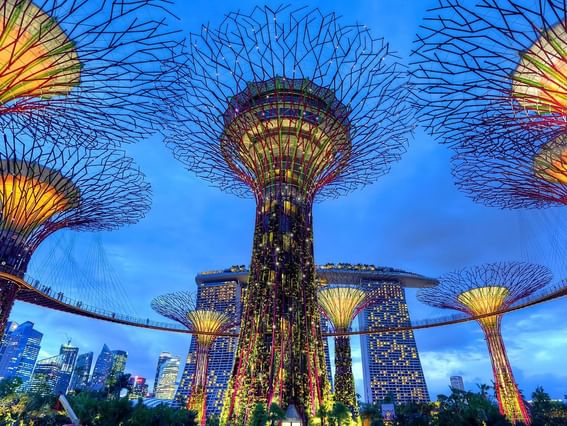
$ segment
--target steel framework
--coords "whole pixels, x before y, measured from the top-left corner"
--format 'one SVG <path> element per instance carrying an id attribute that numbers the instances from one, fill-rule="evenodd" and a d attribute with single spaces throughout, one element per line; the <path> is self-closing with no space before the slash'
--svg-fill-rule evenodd
<path id="1" fill-rule="evenodd" d="M 294 404 L 304 414 L 314 415 L 328 393 L 316 296 L 312 234 L 312 202 L 317 197 L 336 196 L 373 181 L 388 170 L 389 164 L 399 158 L 405 147 L 407 134 L 411 129 L 411 109 L 406 107 L 406 83 L 401 68 L 382 39 L 372 38 L 367 27 L 360 25 L 343 26 L 334 14 L 325 15 L 316 9 L 256 7 L 250 14 L 229 13 L 217 28 L 203 26 L 200 33 L 189 35 L 188 58 L 178 69 L 178 85 L 169 86 L 170 118 L 166 140 L 177 158 L 198 175 L 227 191 L 241 195 L 254 194 L 257 206 L 250 280 L 244 302 L 241 332 L 235 367 L 223 413 L 223 420 L 246 419 L 256 403 Z"/>
<path id="2" fill-rule="evenodd" d="M 26 271 L 30 259 L 37 247 L 52 233 L 63 228 L 88 231 L 112 229 L 139 221 L 150 207 L 150 190 L 141 173 L 123 152 L 110 150 L 88 150 L 81 148 L 60 148 L 41 139 L 21 139 L 4 133 L 0 149 L 0 269 L 22 276 Z M 1 285 L 2 298 L 0 310 L 0 332 L 2 332 L 19 288 L 15 282 L 2 280 Z"/>
<path id="3" fill-rule="evenodd" d="M 505 309 L 551 284 L 552 275 L 548 268 L 539 265 L 517 262 L 500 262 L 469 268 L 447 274 L 441 278 L 440 285 L 434 288 L 419 290 L 417 297 L 420 301 L 436 307 L 458 310 L 471 316 L 481 315 Z M 529 425 L 531 421 L 527 408 L 515 382 L 507 356 L 501 333 L 501 315 L 482 317 L 478 321 L 484 333 L 490 354 L 492 365 L 496 392 L 500 410 L 512 423 L 519 421 Z"/>
<path id="4" fill-rule="evenodd" d="M 99 145 L 136 141 L 153 129 L 159 97 L 156 83 L 170 74 L 162 65 L 176 44 L 174 32 L 168 28 L 165 20 L 167 16 L 165 0 L 39 0 L 4 0 L 0 7 L 0 130 L 40 132 L 58 142 Z"/>
<path id="5" fill-rule="evenodd" d="M 373 301 L 371 293 L 355 286 L 336 286 L 332 285 L 323 287 L 318 293 L 318 301 L 322 314 L 329 319 L 335 332 L 348 332 L 354 318 L 369 304 Z M 335 378 L 334 397 L 336 402 L 340 402 L 349 407 L 354 418 L 358 418 L 358 407 L 355 388 L 350 342 L 350 336 L 335 336 Z"/>
<path id="6" fill-rule="evenodd" d="M 158 313 L 183 325 L 191 332 L 196 340 L 196 348 L 195 371 L 191 385 L 191 391 L 187 403 L 187 409 L 196 411 L 198 423 L 202 426 L 206 425 L 207 415 L 206 411 L 207 377 L 209 354 L 212 345 L 218 335 L 226 332 L 235 325 L 228 314 L 220 311 L 197 309 L 195 298 L 188 292 L 175 292 L 156 297 L 151 304 L 152 308 Z"/>
<path id="7" fill-rule="evenodd" d="M 567 106 L 567 6 L 562 0 L 479 0 L 472 2 L 453 0 L 439 0 L 438 6 L 430 11 L 418 36 L 414 52 L 412 69 L 415 100 L 420 108 L 419 116 L 423 124 L 443 141 L 455 146 L 478 150 L 506 150 L 506 142 L 514 141 L 517 136 L 522 137 L 526 129 L 536 129 L 546 139 L 551 134 L 565 131 Z"/>
<path id="8" fill-rule="evenodd" d="M 537 132 L 526 130 L 525 135 L 515 137 L 505 152 L 486 153 L 473 150 L 462 150 L 453 157 L 453 172 L 457 186 L 475 201 L 490 206 L 502 208 L 541 208 L 566 205 L 567 201 L 567 139 L 562 133 L 549 139 L 544 138 Z"/>

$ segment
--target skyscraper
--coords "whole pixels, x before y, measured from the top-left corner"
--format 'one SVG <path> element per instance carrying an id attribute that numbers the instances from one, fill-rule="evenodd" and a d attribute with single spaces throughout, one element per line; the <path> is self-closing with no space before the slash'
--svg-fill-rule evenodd
<path id="1" fill-rule="evenodd" d="M 407 331 L 391 332 L 361 336 L 361 345 L 365 398 L 366 402 L 377 402 L 392 396 L 395 402 L 402 403 L 411 401 L 422 402 L 429 402 L 429 397 L 412 329 Z M 402 275 L 401 279 L 388 279 L 376 282 L 370 282 L 366 284 L 379 293 L 377 301 L 361 312 L 359 319 L 361 329 L 377 329 L 381 327 L 401 327 L 411 324 L 403 286 L 413 286 Z M 420 285 L 419 281 L 415 284 Z"/>
<path id="2" fill-rule="evenodd" d="M 153 392 L 155 395 L 158 386 L 159 378 L 161 369 L 164 363 L 170 359 L 171 359 L 172 355 L 171 353 L 167 352 L 161 352 L 158 359 L 155 376 L 153 388 Z"/>
<path id="3" fill-rule="evenodd" d="M 450 379 L 450 386 L 451 388 L 456 390 L 465 391 L 464 383 L 463 380 L 462 376 L 451 376 Z"/>
<path id="4" fill-rule="evenodd" d="M 124 373 L 128 355 L 127 351 L 119 350 L 112 350 L 112 364 L 109 376 L 107 380 L 107 385 L 111 385 L 115 383 L 122 374 Z M 145 377 L 144 380 L 145 383 Z"/>
<path id="5" fill-rule="evenodd" d="M 174 398 L 176 389 L 176 382 L 180 366 L 180 356 L 172 356 L 164 362 L 163 362 L 158 372 L 154 394 L 154 398 L 161 399 L 170 400 Z"/>
<path id="6" fill-rule="evenodd" d="M 91 369 L 93 357 L 93 352 L 88 352 L 78 356 L 73 373 L 69 389 L 72 390 L 82 389 L 86 388 L 89 382 L 90 371 Z"/>
<path id="7" fill-rule="evenodd" d="M 102 390 L 107 386 L 114 384 L 118 379 L 120 375 L 124 373 L 126 363 L 128 355 L 126 351 L 120 350 L 115 350 L 111 351 L 105 343 L 98 357 L 94 368 L 90 387 L 94 390 Z"/>
<path id="8" fill-rule="evenodd" d="M 113 357 L 112 353 L 106 344 L 104 344 L 95 364 L 90 385 L 91 389 L 98 391 L 103 390 L 110 375 L 111 368 L 112 370 Z"/>
<path id="9" fill-rule="evenodd" d="M 63 363 L 64 355 L 59 355 L 37 361 L 29 386 L 29 390 L 32 392 L 44 395 L 54 393 L 59 379 L 61 370 Z"/>
<path id="10" fill-rule="evenodd" d="M 0 347 L 0 379 L 6 378 L 17 377 L 21 379 L 24 384 L 31 379 L 33 370 L 37 359 L 43 334 L 33 328 L 34 323 L 27 321 L 19 325 L 13 322 L 8 323 L 6 332 L 2 339 Z"/>
<path id="11" fill-rule="evenodd" d="M 54 390 L 54 394 L 66 394 L 69 388 L 69 386 L 77 358 L 79 348 L 71 345 L 70 341 L 66 344 L 61 345 L 60 350 L 60 354 L 62 358 L 62 364 L 57 383 Z"/>
<path id="12" fill-rule="evenodd" d="M 222 271 L 205 272 L 197 275 L 196 282 L 198 287 L 197 298 L 197 309 L 206 309 L 222 311 L 231 317 L 235 323 L 239 322 L 241 307 L 242 288 L 241 284 L 248 278 L 246 268 L 238 266 Z M 232 366 L 237 345 L 237 337 L 219 337 L 213 342 L 209 355 L 206 406 L 207 416 L 220 415 L 225 394 L 232 370 Z M 184 404 L 188 397 L 193 376 L 195 372 L 195 353 L 196 341 L 192 338 L 182 378 L 175 397 L 176 401 Z M 238 333 L 236 326 L 231 332 Z"/>

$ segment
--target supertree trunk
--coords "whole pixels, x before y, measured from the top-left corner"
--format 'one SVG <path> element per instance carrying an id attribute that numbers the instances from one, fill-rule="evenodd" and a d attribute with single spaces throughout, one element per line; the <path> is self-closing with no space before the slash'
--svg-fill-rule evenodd
<path id="1" fill-rule="evenodd" d="M 356 398 L 354 375 L 352 369 L 352 362 L 350 340 L 348 336 L 337 336 L 335 339 L 335 364 L 336 368 L 335 375 L 335 401 L 346 405 L 350 410 L 354 418 L 358 417 L 358 410 Z"/>
<path id="2" fill-rule="evenodd" d="M 501 316 L 491 321 L 486 321 L 481 324 L 484 332 L 490 354 L 495 384 L 495 389 L 499 405 L 500 411 L 505 416 L 513 423 L 520 421 L 527 425 L 531 425 L 531 418 L 516 384 L 511 367 L 509 363 L 501 333 L 500 327 Z"/>
<path id="3" fill-rule="evenodd" d="M 275 185 L 258 196 L 254 242 L 249 284 L 245 295 L 240 337 L 232 380 L 228 393 L 224 416 L 229 422 L 234 419 L 246 418 L 256 403 L 264 403 L 268 406 L 274 402 L 284 407 L 294 403 L 302 414 L 315 415 L 324 398 L 326 376 L 324 364 L 323 344 L 316 298 L 317 287 L 314 274 L 312 231 L 312 201 L 288 185 Z"/>
<path id="4" fill-rule="evenodd" d="M 195 366 L 195 372 L 191 387 L 191 392 L 187 404 L 187 409 L 197 412 L 197 421 L 200 426 L 204 426 L 206 423 L 207 415 L 206 411 L 207 389 L 206 390 L 207 382 L 208 360 L 210 345 L 205 345 L 197 342 Z"/>
<path id="5" fill-rule="evenodd" d="M 0 280 L 0 339 L 4 334 L 11 310 L 13 305 L 15 301 L 18 290 L 18 286 L 12 282 L 5 280 Z"/>

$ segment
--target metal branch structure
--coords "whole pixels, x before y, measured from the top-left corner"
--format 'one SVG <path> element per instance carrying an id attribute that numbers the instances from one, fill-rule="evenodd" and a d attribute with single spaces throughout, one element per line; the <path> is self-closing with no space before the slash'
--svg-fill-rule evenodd
<path id="1" fill-rule="evenodd" d="M 400 158 L 411 130 L 411 109 L 406 106 L 406 81 L 402 69 L 383 40 L 372 37 L 368 29 L 361 25 L 342 25 L 337 15 L 321 13 L 318 9 L 256 7 L 250 14 L 229 13 L 217 28 L 203 26 L 200 33 L 189 35 L 187 59 L 178 69 L 178 84 L 167 88 L 171 115 L 166 140 L 177 158 L 191 171 L 227 191 L 240 195 L 253 194 L 257 205 L 250 279 L 244 303 L 241 332 L 235 367 L 223 413 L 224 421 L 246 420 L 256 403 L 295 405 L 303 415 L 314 415 L 327 398 L 329 387 L 325 373 L 323 349 L 316 297 L 317 289 L 314 272 L 312 218 L 313 199 L 339 195 L 371 182 L 388 171 L 390 163 Z"/>
<path id="2" fill-rule="evenodd" d="M 166 0 L 39 0 L 4 0 L 0 6 L 0 130 L 40 132 L 45 138 L 55 134 L 58 141 L 98 145 L 137 141 L 155 127 L 155 112 L 159 108 L 157 82 L 171 74 L 161 66 L 176 44 L 174 31 L 167 27 Z"/>
<path id="3" fill-rule="evenodd" d="M 453 172 L 457 186 L 475 201 L 489 206 L 509 209 L 524 208 L 542 208 L 567 205 L 567 137 L 561 134 L 554 136 L 550 139 L 542 139 L 538 132 L 526 131 L 523 137 L 517 136 L 504 152 L 485 153 L 472 150 L 462 150 L 453 157 Z"/>
<path id="4" fill-rule="evenodd" d="M 36 248 L 52 233 L 65 228 L 84 231 L 109 230 L 139 221 L 150 208 L 150 189 L 142 174 L 122 151 L 104 150 L 89 150 L 81 148 L 64 148 L 46 142 L 42 139 L 20 139 L 5 133 L 0 144 L 0 269 L 23 277 L 27 269 L 28 263 Z M 1 280 L 0 335 L 4 329 L 19 288 L 15 281 Z"/>
<path id="5" fill-rule="evenodd" d="M 330 321 L 335 332 L 348 332 L 353 320 L 373 299 L 367 291 L 354 286 L 327 286 L 318 291 L 318 302 L 323 315 Z M 358 409 L 352 365 L 352 360 L 350 342 L 350 336 L 335 336 L 335 388 L 334 397 L 336 402 L 340 402 L 349 407 L 354 418 L 358 417 Z"/>
<path id="6" fill-rule="evenodd" d="M 506 309 L 518 301 L 550 285 L 552 275 L 548 268 L 539 265 L 517 262 L 500 262 L 469 268 L 447 274 L 440 279 L 440 283 L 438 287 L 419 290 L 417 296 L 420 301 L 435 307 L 457 310 L 471 316 L 477 316 Z M 501 314 L 479 318 L 478 322 L 483 330 L 490 354 L 492 364 L 496 393 L 501 413 L 505 415 L 512 423 L 519 422 L 529 425 L 531 421 L 527 408 L 515 382 L 507 356 L 501 333 Z"/>
<path id="7" fill-rule="evenodd" d="M 423 124 L 441 140 L 454 146 L 467 146 L 471 149 L 482 150 L 506 149 L 501 137 L 505 136 L 504 141 L 513 141 L 516 136 L 522 136 L 526 129 L 536 129 L 546 137 L 553 133 L 565 131 L 567 111 L 567 6 L 562 0 L 478 0 L 471 2 L 452 0 L 439 0 L 438 6 L 429 12 L 416 41 L 412 70 L 415 99 L 420 108 L 419 116 Z"/>
<path id="8" fill-rule="evenodd" d="M 219 311 L 197 309 L 195 298 L 188 292 L 175 292 L 156 297 L 151 304 L 152 308 L 158 313 L 183 325 L 191 332 L 196 340 L 196 349 L 195 372 L 191 385 L 191 390 L 186 408 L 197 412 L 197 421 L 202 426 L 206 425 L 207 415 L 206 410 L 207 378 L 209 354 L 212 344 L 219 335 L 227 331 L 235 325 L 227 313 Z"/>

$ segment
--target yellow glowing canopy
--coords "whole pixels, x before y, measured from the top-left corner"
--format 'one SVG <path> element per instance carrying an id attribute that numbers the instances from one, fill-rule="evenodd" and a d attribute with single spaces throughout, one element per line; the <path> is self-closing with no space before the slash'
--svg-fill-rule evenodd
<path id="1" fill-rule="evenodd" d="M 192 330 L 201 333 L 212 333 L 209 335 L 198 334 L 196 336 L 200 344 L 204 345 L 211 344 L 217 337 L 215 334 L 223 331 L 230 322 L 230 318 L 222 312 L 210 310 L 196 310 L 187 313 L 187 317 L 192 326 Z"/>
<path id="2" fill-rule="evenodd" d="M 333 325 L 336 330 L 345 330 L 349 327 L 358 307 L 365 299 L 366 295 L 365 291 L 352 287 L 331 287 L 324 288 L 318 292 L 318 301 L 319 305 L 323 310 Z"/>
<path id="3" fill-rule="evenodd" d="M 512 94 L 524 108 L 544 113 L 559 113 L 564 115 L 567 111 L 567 35 L 564 22 L 560 22 L 550 30 L 540 36 L 530 49 L 523 53 L 521 60 L 512 76 L 513 81 Z"/>
<path id="4" fill-rule="evenodd" d="M 0 200 L 2 216 L 1 221 L 1 228 L 19 231 L 30 231 L 51 218 L 54 214 L 65 211 L 75 206 L 78 201 L 78 190 L 72 183 L 58 172 L 32 164 L 14 161 L 1 161 L 0 166 Z"/>
<path id="5" fill-rule="evenodd" d="M 539 153 L 534 157 L 534 173 L 540 178 L 553 183 L 567 184 L 567 139 L 565 136 L 561 136 L 551 142 L 543 146 Z"/>
<path id="6" fill-rule="evenodd" d="M 48 98 L 54 96 L 62 96 L 68 94 L 73 87 L 79 84 L 81 68 L 74 45 L 54 20 L 35 5 L 29 0 L 4 0 L 1 8 L 0 33 L 0 105 L 15 99 L 24 97 L 33 98 Z"/>
<path id="7" fill-rule="evenodd" d="M 504 304 L 509 293 L 508 289 L 502 286 L 486 286 L 465 291 L 458 296 L 458 301 L 463 305 L 467 307 L 473 315 L 482 315 L 494 312 L 500 309 Z"/>

